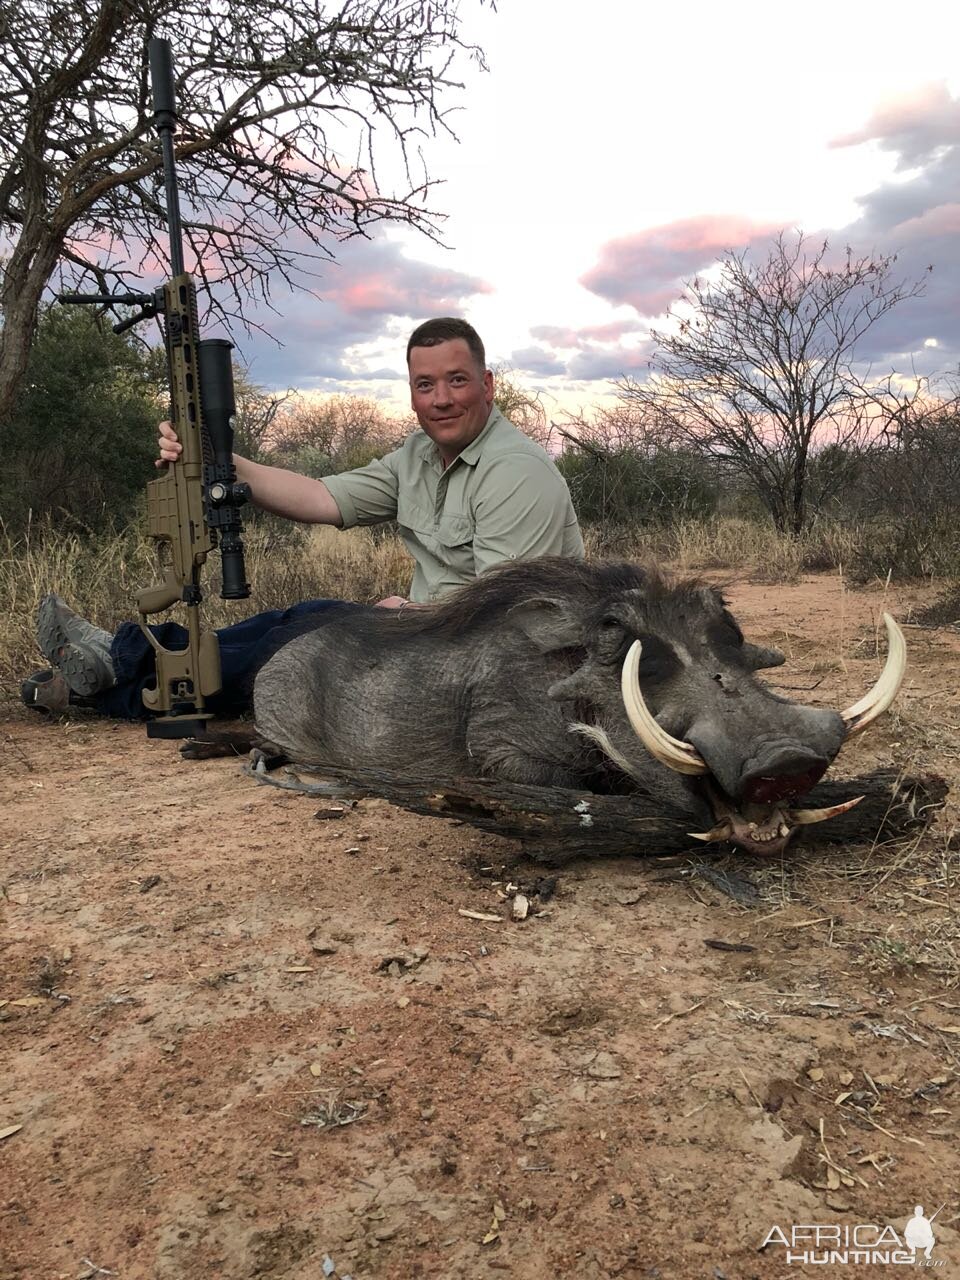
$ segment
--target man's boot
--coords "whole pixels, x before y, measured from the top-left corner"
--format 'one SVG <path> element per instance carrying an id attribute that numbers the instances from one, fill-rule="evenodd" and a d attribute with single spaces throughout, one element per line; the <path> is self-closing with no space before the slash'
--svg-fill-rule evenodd
<path id="1" fill-rule="evenodd" d="M 29 708 L 56 716 L 62 715 L 69 707 L 93 707 L 92 700 L 72 693 L 63 675 L 58 670 L 44 669 L 33 673 L 21 682 L 21 700 Z"/>
<path id="2" fill-rule="evenodd" d="M 57 595 L 50 593 L 43 597 L 38 610 L 37 621 L 39 647 L 46 658 L 63 677 L 71 692 L 81 697 L 89 697 L 112 687 L 116 681 L 110 652 L 113 635 L 79 616 Z"/>

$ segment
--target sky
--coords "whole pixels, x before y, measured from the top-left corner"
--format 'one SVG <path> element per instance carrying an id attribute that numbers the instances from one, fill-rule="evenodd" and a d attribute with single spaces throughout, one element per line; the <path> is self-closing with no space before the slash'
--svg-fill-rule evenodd
<path id="1" fill-rule="evenodd" d="M 432 206 L 443 215 L 443 247 L 405 228 L 381 228 L 373 238 L 344 243 L 310 293 L 275 294 L 277 314 L 264 319 L 277 341 L 241 338 L 241 355 L 261 385 L 372 395 L 400 408 L 405 404 L 404 343 L 412 326 L 430 315 L 461 314 L 479 328 L 491 363 L 508 367 L 518 382 L 540 394 L 546 408 L 576 412 L 609 401 L 615 378 L 647 369 L 650 327 L 662 324 L 686 280 L 710 267 L 724 251 L 747 248 L 761 257 L 772 235 L 786 228 L 865 253 L 897 253 L 896 278 L 925 278 L 925 296 L 904 302 L 864 340 L 859 351 L 875 372 L 947 373 L 960 363 L 960 6 L 950 0 L 809 0 L 805 5 L 687 0 L 655 5 L 602 0 L 577 5 L 548 0 L 498 0 L 497 10 L 462 0 L 465 34 L 485 50 L 487 73 L 463 63 L 464 89 L 447 95 L 459 141 L 437 136 L 423 145 L 431 177 L 441 178 Z M 377 172 L 382 191 L 392 177 L 388 163 Z"/>

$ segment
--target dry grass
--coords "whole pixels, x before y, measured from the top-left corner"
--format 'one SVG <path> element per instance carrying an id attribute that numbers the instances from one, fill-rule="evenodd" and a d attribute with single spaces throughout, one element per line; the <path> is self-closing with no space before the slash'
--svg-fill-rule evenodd
<path id="1" fill-rule="evenodd" d="M 805 572 L 832 571 L 855 561 L 859 553 L 863 535 L 860 531 L 840 524 L 823 522 L 799 537 L 778 534 L 771 525 L 737 517 L 712 517 L 704 520 L 682 519 L 669 525 L 632 529 L 609 528 L 588 530 L 585 537 L 588 554 L 657 560 L 680 572 L 726 569 L 737 570 L 769 581 L 794 581 Z"/>
<path id="2" fill-rule="evenodd" d="M 771 525 L 730 517 L 698 521 L 681 521 L 665 530 L 662 548 L 664 557 L 681 570 L 745 568 L 772 581 L 794 581 L 804 572 L 833 570 L 848 562 L 856 553 L 857 533 L 837 524 L 822 524 L 797 537 L 778 534 Z"/>
<path id="3" fill-rule="evenodd" d="M 153 543 L 137 528 L 99 538 L 34 526 L 24 538 L 13 538 L 0 525 L 0 597 L 6 605 L 0 616 L 0 700 L 17 697 L 22 676 L 44 664 L 36 646 L 35 617 L 40 598 L 53 589 L 96 624 L 113 631 L 119 622 L 134 617 L 136 591 L 159 578 Z M 368 530 L 317 529 L 304 534 L 266 522 L 245 532 L 246 568 L 254 590 L 248 601 L 224 602 L 218 597 L 217 556 L 211 557 L 211 571 L 204 576 L 205 622 L 217 628 L 261 610 L 283 607 L 304 599 L 329 597 L 372 601 L 394 593 L 403 594 L 409 587 L 412 564 L 397 536 L 375 536 Z"/>

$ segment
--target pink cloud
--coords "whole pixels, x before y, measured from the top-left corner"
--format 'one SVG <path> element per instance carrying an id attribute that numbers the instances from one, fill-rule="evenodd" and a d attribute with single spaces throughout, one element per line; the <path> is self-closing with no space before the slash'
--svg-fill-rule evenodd
<path id="1" fill-rule="evenodd" d="M 899 223 L 895 229 L 897 236 L 906 241 L 929 241 L 932 237 L 960 235 L 960 203 L 950 203 L 941 205 Z"/>
<path id="2" fill-rule="evenodd" d="M 952 98 L 944 81 L 922 86 L 912 92 L 889 100 L 878 106 L 863 127 L 832 140 L 830 146 L 836 148 L 854 146 L 877 140 L 885 150 L 895 150 L 901 152 L 901 167 L 911 166 L 929 155 L 938 146 L 960 143 L 960 100 Z"/>
<path id="3" fill-rule="evenodd" d="M 556 349 L 568 350 L 572 349 L 581 350 L 591 343 L 615 343 L 626 334 L 639 331 L 642 327 L 637 320 L 618 320 L 609 323 L 578 328 L 545 325 L 533 326 L 530 331 L 532 337 L 545 342 Z"/>
<path id="4" fill-rule="evenodd" d="M 331 271 L 320 287 L 324 299 L 353 314 L 371 313 L 400 316 L 417 315 L 424 312 L 436 313 L 437 307 L 445 304 L 454 311 L 461 306 L 464 295 L 486 294 L 494 291 L 488 282 L 464 274 L 393 257 L 381 267 L 366 268 L 360 265 L 347 272 Z"/>
<path id="5" fill-rule="evenodd" d="M 780 230 L 777 224 L 762 224 L 734 215 L 703 215 L 651 228 L 609 242 L 601 248 L 599 262 L 579 280 L 586 288 L 611 302 L 632 305 L 641 315 L 656 316 L 665 312 L 680 294 L 683 280 L 710 265 L 727 250 L 743 248 Z"/>

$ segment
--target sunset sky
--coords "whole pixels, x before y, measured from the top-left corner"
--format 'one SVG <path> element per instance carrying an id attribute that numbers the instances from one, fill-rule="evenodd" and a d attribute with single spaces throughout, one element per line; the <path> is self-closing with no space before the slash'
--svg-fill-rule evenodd
<path id="1" fill-rule="evenodd" d="M 283 347 L 258 336 L 241 344 L 255 380 L 267 385 L 359 392 L 403 401 L 404 340 L 413 324 L 433 314 L 465 314 L 485 337 L 491 362 L 512 366 L 521 382 L 542 392 L 547 407 L 588 407 L 610 393 L 610 379 L 646 368 L 649 327 L 667 312 L 683 280 L 709 267 L 724 249 L 750 247 L 762 254 L 771 234 L 784 227 L 863 252 L 898 252 L 897 276 L 928 276 L 925 297 L 903 303 L 860 349 L 876 371 L 949 371 L 960 362 L 960 59 L 960 5 L 934 0 L 903 3 L 813 0 L 800 7 L 754 3 L 626 4 L 619 0 L 560 6 L 547 0 L 501 0 L 496 12 L 465 2 L 466 32 L 485 49 L 489 73 L 464 65 L 465 90 L 448 96 L 460 141 L 430 139 L 424 148 L 432 176 L 444 179 L 432 202 L 445 217 L 442 248 L 412 233 L 394 229 L 344 246 L 315 287 L 319 297 L 277 294 L 269 325 Z"/>

